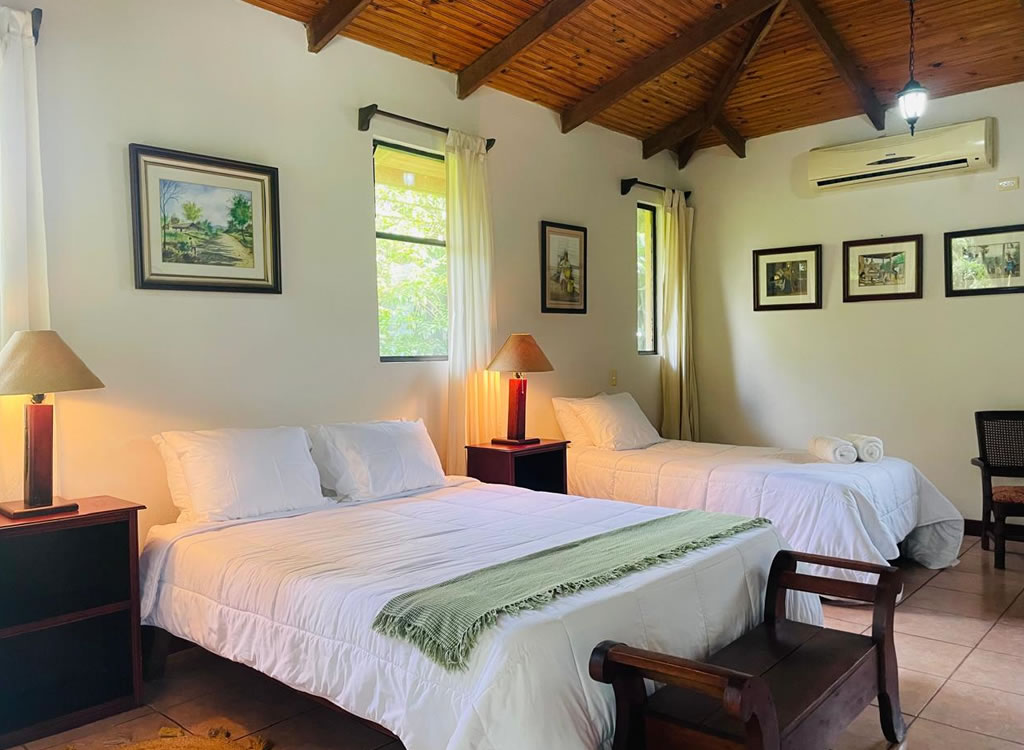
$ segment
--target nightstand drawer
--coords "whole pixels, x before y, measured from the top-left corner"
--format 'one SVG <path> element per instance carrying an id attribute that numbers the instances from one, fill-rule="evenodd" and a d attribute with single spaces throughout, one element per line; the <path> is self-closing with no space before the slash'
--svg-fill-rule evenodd
<path id="1" fill-rule="evenodd" d="M 131 700 L 133 693 L 133 671 L 132 650 L 125 647 L 132 642 L 132 613 L 126 610 L 0 640 L 0 736 L 28 725 L 37 724 L 119 699 Z"/>
<path id="2" fill-rule="evenodd" d="M 43 526 L 31 532 L 0 539 L 0 569 L 6 573 L 0 578 L 0 631 L 12 627 L 130 600 L 132 591 L 129 534 L 129 522 L 125 520 L 85 526 L 52 528 Z"/>

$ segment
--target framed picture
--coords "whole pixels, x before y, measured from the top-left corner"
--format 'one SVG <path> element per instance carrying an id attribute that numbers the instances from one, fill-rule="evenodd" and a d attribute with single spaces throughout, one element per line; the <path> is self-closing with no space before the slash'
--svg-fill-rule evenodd
<path id="1" fill-rule="evenodd" d="M 541 296 L 543 313 L 587 314 L 587 228 L 543 221 L 541 225 Z"/>
<path id="2" fill-rule="evenodd" d="M 809 245 L 796 247 L 755 250 L 753 256 L 754 294 L 754 311 L 809 309 L 820 309 L 822 305 L 822 271 L 821 267 L 822 245 Z"/>
<path id="3" fill-rule="evenodd" d="M 281 277 L 278 172 L 276 168 L 133 144 L 129 145 L 136 279 L 136 288 L 271 293 L 281 293 Z"/>
<path id="4" fill-rule="evenodd" d="M 851 302 L 923 298 L 923 235 L 909 235 L 896 237 L 848 241 L 843 243 L 843 301 Z"/>
<path id="5" fill-rule="evenodd" d="M 999 294 L 1024 292 L 1024 277 L 1021 270 L 1022 250 L 1024 243 L 1024 224 L 992 228 L 955 232 L 945 234 L 945 276 L 947 297 L 974 295 Z"/>

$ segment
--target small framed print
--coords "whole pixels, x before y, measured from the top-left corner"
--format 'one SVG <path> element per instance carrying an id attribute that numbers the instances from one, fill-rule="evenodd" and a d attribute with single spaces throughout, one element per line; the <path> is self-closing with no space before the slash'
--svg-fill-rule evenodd
<path id="1" fill-rule="evenodd" d="M 947 297 L 1015 293 L 1024 292 L 1024 276 L 1021 269 L 1022 251 L 1024 244 L 1024 224 L 948 233 L 945 236 L 945 276 Z"/>
<path id="2" fill-rule="evenodd" d="M 843 242 L 843 263 L 844 271 L 843 288 L 844 302 L 851 302 L 908 299 L 918 299 L 923 297 L 923 235 L 910 235 L 890 238 L 869 239 Z"/>
<path id="3" fill-rule="evenodd" d="M 129 144 L 136 281 L 136 288 L 231 292 L 282 293 L 281 278 L 278 173 L 277 168 L 135 144 Z"/>
<path id="4" fill-rule="evenodd" d="M 808 245 L 795 247 L 755 250 L 753 256 L 754 311 L 810 309 L 820 309 L 822 305 L 822 271 L 821 267 L 822 245 Z"/>
<path id="5" fill-rule="evenodd" d="M 541 288 L 542 313 L 587 314 L 587 229 L 583 227 L 541 221 L 541 263 L 542 267 Z"/>

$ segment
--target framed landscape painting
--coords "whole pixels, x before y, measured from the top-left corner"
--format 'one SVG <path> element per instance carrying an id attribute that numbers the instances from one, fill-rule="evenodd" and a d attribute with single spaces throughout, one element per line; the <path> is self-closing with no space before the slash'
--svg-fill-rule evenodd
<path id="1" fill-rule="evenodd" d="M 820 309 L 822 305 L 822 271 L 821 267 L 822 245 L 810 245 L 793 247 L 758 250 L 753 253 L 754 311 L 809 309 Z"/>
<path id="2" fill-rule="evenodd" d="M 543 221 L 541 225 L 541 296 L 543 313 L 560 313 L 585 314 L 587 309 L 587 228 Z"/>
<path id="3" fill-rule="evenodd" d="M 281 293 L 281 278 L 278 173 L 276 168 L 140 145 L 129 145 L 133 218 L 136 288 Z"/>
<path id="4" fill-rule="evenodd" d="M 1024 224 L 948 233 L 945 236 L 945 276 L 947 297 L 1012 293 L 1024 292 L 1024 277 L 1021 270 L 1022 250 L 1024 243 Z"/>
<path id="5" fill-rule="evenodd" d="M 843 286 L 844 302 L 872 301 L 923 298 L 923 235 L 910 235 L 890 238 L 877 238 L 844 242 L 843 249 L 843 263 L 844 269 Z"/>

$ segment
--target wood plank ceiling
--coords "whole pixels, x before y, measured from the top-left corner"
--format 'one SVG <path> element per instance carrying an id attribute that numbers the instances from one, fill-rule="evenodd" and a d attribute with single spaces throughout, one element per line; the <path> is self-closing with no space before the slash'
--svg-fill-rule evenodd
<path id="1" fill-rule="evenodd" d="M 459 75 L 459 95 L 464 98 L 484 84 L 560 112 L 563 132 L 589 121 L 644 141 L 644 158 L 668 148 L 675 149 L 683 168 L 695 149 L 725 143 L 742 157 L 746 139 L 860 114 L 878 128 L 907 78 L 908 14 L 905 0 L 520 0 L 245 0 L 307 24 L 310 51 L 323 49 L 337 33 Z M 918 0 L 917 77 L 935 98 L 1024 80 L 1024 0 Z"/>

